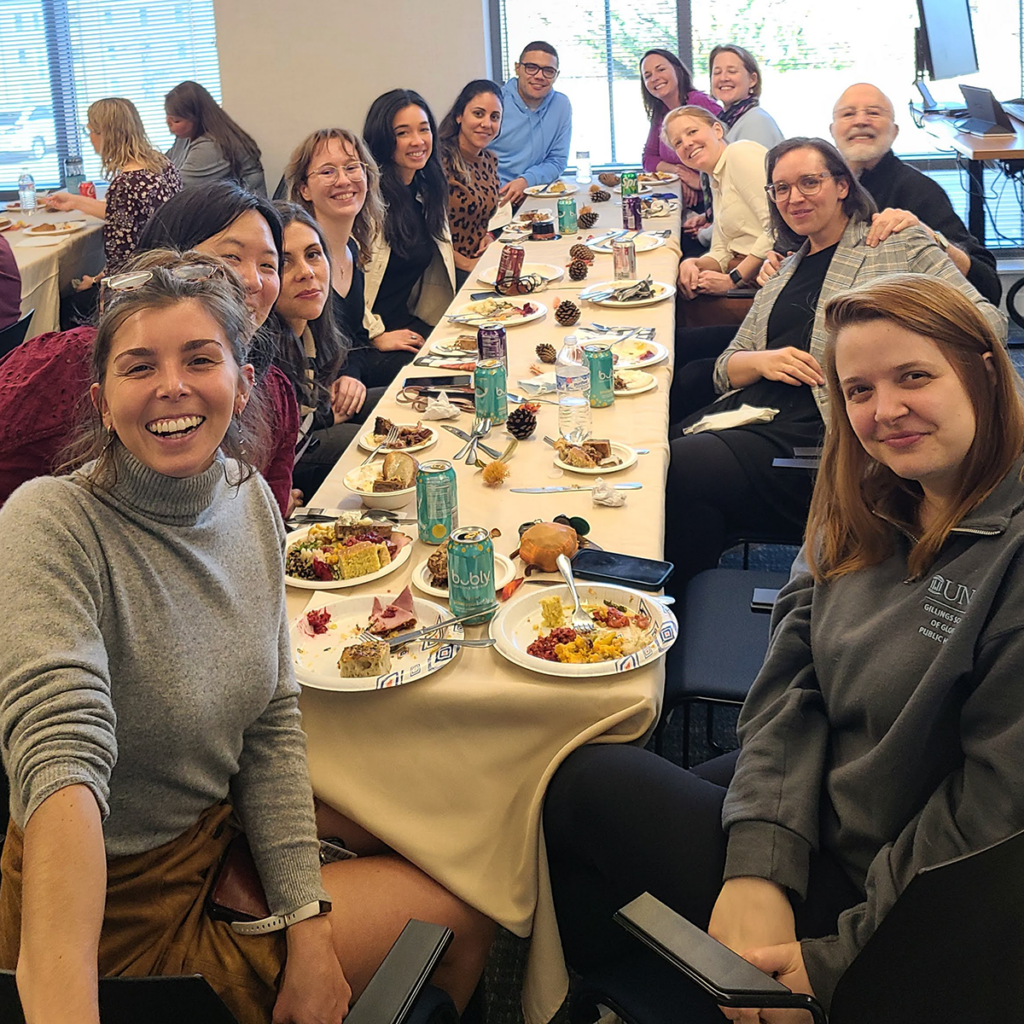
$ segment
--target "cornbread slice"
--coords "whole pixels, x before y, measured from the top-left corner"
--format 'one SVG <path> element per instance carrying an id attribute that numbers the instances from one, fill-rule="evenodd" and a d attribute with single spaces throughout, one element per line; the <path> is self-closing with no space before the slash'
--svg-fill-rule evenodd
<path id="1" fill-rule="evenodd" d="M 390 646 L 384 641 L 369 641 L 352 645 L 344 648 L 338 663 L 338 667 L 343 678 L 355 678 L 376 677 L 387 673 L 391 669 Z"/>
<path id="2" fill-rule="evenodd" d="M 550 628 L 557 628 L 565 626 L 564 606 L 563 608 L 561 597 L 557 595 L 554 595 L 541 599 L 540 604 L 542 612 L 544 626 Z"/>

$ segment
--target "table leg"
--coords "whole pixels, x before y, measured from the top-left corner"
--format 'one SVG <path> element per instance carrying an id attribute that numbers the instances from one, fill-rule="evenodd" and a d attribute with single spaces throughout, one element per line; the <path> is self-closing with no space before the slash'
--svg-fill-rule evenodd
<path id="1" fill-rule="evenodd" d="M 984 161 L 970 159 L 968 163 L 969 190 L 968 227 L 971 234 L 983 245 L 985 244 L 985 220 L 984 197 Z"/>

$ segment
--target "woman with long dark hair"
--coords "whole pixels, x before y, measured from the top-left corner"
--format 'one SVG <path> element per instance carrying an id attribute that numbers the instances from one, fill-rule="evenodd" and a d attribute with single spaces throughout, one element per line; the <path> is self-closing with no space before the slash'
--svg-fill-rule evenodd
<path id="1" fill-rule="evenodd" d="M 380 170 L 381 191 L 387 209 L 382 232 L 375 238 L 370 261 L 366 269 L 366 303 L 382 320 L 386 331 L 409 330 L 411 344 L 374 359 L 367 385 L 388 385 L 401 367 L 407 364 L 448 308 L 455 291 L 454 259 L 447 218 L 448 187 L 435 143 L 437 136 L 436 122 L 425 100 L 413 90 L 394 89 L 377 98 L 369 109 L 362 134 Z"/>
<path id="2" fill-rule="evenodd" d="M 227 115 L 203 86 L 193 81 L 183 81 L 165 96 L 165 109 L 168 128 L 177 140 L 165 154 L 177 168 L 185 185 L 206 184 L 214 180 L 230 179 L 249 191 L 265 196 L 267 192 L 259 147 L 249 134 Z"/>

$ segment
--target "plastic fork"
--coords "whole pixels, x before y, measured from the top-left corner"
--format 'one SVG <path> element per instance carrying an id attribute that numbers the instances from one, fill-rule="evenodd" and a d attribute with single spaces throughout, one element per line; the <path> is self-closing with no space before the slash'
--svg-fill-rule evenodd
<path id="1" fill-rule="evenodd" d="M 556 560 L 557 566 L 569 589 L 574 602 L 574 608 L 570 620 L 571 625 L 578 635 L 585 635 L 592 632 L 597 628 L 595 622 L 591 615 L 583 610 L 574 581 L 570 562 L 564 554 L 559 554 Z"/>
<path id="2" fill-rule="evenodd" d="M 360 465 L 366 465 L 375 457 L 382 448 L 389 448 L 399 439 L 399 427 L 396 425 L 392 425 L 384 439 L 381 443 L 377 445 L 363 461 Z"/>

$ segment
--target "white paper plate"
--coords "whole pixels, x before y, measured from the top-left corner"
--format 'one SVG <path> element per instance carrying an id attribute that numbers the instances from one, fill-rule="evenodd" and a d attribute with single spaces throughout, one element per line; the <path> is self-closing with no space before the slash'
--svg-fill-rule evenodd
<path id="1" fill-rule="evenodd" d="M 668 352 L 665 346 L 653 341 L 648 342 L 631 339 L 626 339 L 610 346 L 613 355 L 618 356 L 618 360 L 613 363 L 613 370 L 634 369 L 640 369 L 659 364 L 668 358 Z M 653 353 L 647 358 L 639 358 L 643 352 Z"/>
<path id="2" fill-rule="evenodd" d="M 387 447 L 380 448 L 380 454 L 385 454 L 391 451 L 399 451 L 410 453 L 426 449 L 436 443 L 438 438 L 438 430 L 423 423 L 424 429 L 429 429 L 432 433 L 427 440 L 419 444 L 408 447 L 391 449 Z M 371 431 L 359 437 L 358 446 L 368 452 L 373 451 L 377 443 L 372 439 L 376 436 Z M 417 423 L 397 423 L 398 427 L 415 427 Z"/>
<path id="3" fill-rule="evenodd" d="M 429 353 L 446 356 L 460 357 L 465 361 L 475 361 L 478 357 L 477 351 L 471 351 L 460 349 L 454 347 L 454 338 L 450 337 L 446 339 L 440 339 L 432 343 L 429 349 Z M 471 333 L 476 329 L 471 325 L 452 325 L 456 326 L 462 326 L 466 329 L 461 333 Z"/>
<path id="4" fill-rule="evenodd" d="M 448 589 L 433 586 L 430 582 L 430 574 L 427 568 L 427 562 L 425 561 L 413 570 L 411 581 L 414 587 L 424 593 L 447 600 L 449 593 Z M 495 564 L 495 591 L 500 590 L 515 577 L 515 564 L 505 556 L 495 552 L 494 556 Z"/>
<path id="5" fill-rule="evenodd" d="M 489 314 L 480 311 L 479 307 L 492 300 L 482 300 L 465 304 L 449 315 L 457 316 L 478 317 L 480 321 L 461 325 L 471 327 L 476 327 L 485 323 L 497 323 L 506 328 L 525 324 L 546 316 L 547 308 L 544 304 L 537 302 L 529 295 L 525 295 L 498 301 L 509 301 L 519 306 L 528 302 L 537 308 L 532 312 L 524 315 L 518 314 L 495 320 L 490 319 Z"/>
<path id="6" fill-rule="evenodd" d="M 640 253 L 653 250 L 664 245 L 667 240 L 663 237 L 643 232 L 638 235 L 629 234 L 635 244 L 636 252 Z M 625 236 L 618 238 L 607 239 L 596 244 L 587 243 L 594 251 L 604 253 L 612 253 L 612 242 L 625 240 Z"/>
<path id="7" fill-rule="evenodd" d="M 395 571 L 410 559 L 414 537 L 410 537 L 410 543 L 406 544 L 392 561 L 379 571 L 355 578 L 330 581 L 300 579 L 285 575 L 285 583 L 289 586 L 299 589 L 328 591 L 349 588 L 380 579 Z M 286 552 L 290 545 L 305 538 L 311 527 L 305 527 L 286 535 Z"/>
<path id="8" fill-rule="evenodd" d="M 677 290 L 674 285 L 656 281 L 652 282 L 654 294 L 651 298 L 622 301 L 617 301 L 612 297 L 600 299 L 590 299 L 587 293 L 596 294 L 605 289 L 626 287 L 636 284 L 637 280 L 624 279 L 603 282 L 592 285 L 580 292 L 580 298 L 593 302 L 598 305 L 614 308 L 626 308 L 653 305 L 672 297 Z"/>
<path id="9" fill-rule="evenodd" d="M 541 185 L 529 186 L 524 190 L 527 195 L 546 198 L 556 199 L 576 194 L 578 190 L 577 185 L 569 182 L 562 182 L 565 186 L 564 190 L 554 192 L 544 191 L 545 185 Z"/>
<path id="10" fill-rule="evenodd" d="M 678 635 L 678 623 L 670 609 L 638 591 L 616 585 L 577 581 L 577 589 L 582 603 L 598 603 L 607 599 L 636 613 L 642 613 L 650 616 L 652 642 L 639 651 L 618 660 L 588 664 L 567 664 L 552 662 L 527 654 L 527 647 L 538 637 L 540 630 L 533 628 L 542 624 L 541 599 L 554 595 L 560 595 L 564 603 L 572 604 L 567 587 L 548 586 L 530 591 L 502 606 L 489 626 L 489 635 L 496 640 L 495 650 L 512 663 L 541 674 L 574 678 L 592 678 L 622 673 L 651 663 L 659 658 L 672 646 Z"/>
<path id="11" fill-rule="evenodd" d="M 657 388 L 658 384 L 657 378 L 652 374 L 639 370 L 632 370 L 615 368 L 613 372 L 623 377 L 628 383 L 635 382 L 624 390 L 615 390 L 616 399 L 645 393 Z"/>
<path id="12" fill-rule="evenodd" d="M 568 472 L 593 476 L 602 476 L 618 472 L 627 469 L 636 463 L 638 456 L 634 449 L 626 445 L 613 441 L 610 446 L 613 456 L 617 456 L 621 461 L 620 465 L 592 468 L 575 467 L 561 460 L 560 455 L 556 452 L 554 458 L 554 465 Z"/>
<path id="13" fill-rule="evenodd" d="M 542 263 L 524 263 L 520 272 L 521 276 L 536 274 L 543 278 L 548 283 L 559 280 L 563 277 L 565 272 L 564 268 L 555 265 Z M 491 286 L 495 284 L 498 268 L 497 266 L 491 266 L 477 273 L 477 280 Z"/>
<path id="14" fill-rule="evenodd" d="M 640 183 L 656 186 L 667 185 L 680 180 L 678 174 L 671 174 L 667 172 L 642 172 L 639 176 Z"/>
<path id="15" fill-rule="evenodd" d="M 25 235 L 35 237 L 47 237 L 55 235 L 69 235 L 81 230 L 87 225 L 83 219 L 82 221 L 74 221 L 60 222 L 54 226 L 56 230 L 42 230 L 43 225 L 34 225 L 25 229 Z"/>
<path id="16" fill-rule="evenodd" d="M 297 679 L 305 686 L 330 691 L 360 691 L 390 688 L 424 678 L 453 663 L 462 648 L 449 644 L 438 645 L 432 640 L 414 641 L 400 653 L 392 653 L 392 671 L 382 677 L 342 678 L 337 665 L 344 647 L 358 642 L 356 635 L 368 623 L 375 595 L 385 602 L 395 599 L 396 594 L 360 595 L 324 602 L 319 596 L 310 601 L 302 616 L 291 624 L 290 632 L 293 662 Z M 413 607 L 418 623 L 410 632 L 452 616 L 449 610 L 422 598 L 414 598 Z M 310 637 L 298 627 L 306 612 L 315 608 L 326 608 L 332 616 L 326 633 Z M 462 624 L 456 624 L 447 631 L 453 639 L 464 636 Z"/>
<path id="17" fill-rule="evenodd" d="M 65 240 L 66 236 L 53 234 L 48 235 L 29 237 L 24 234 L 20 236 L 12 236 L 11 243 L 12 246 L 30 247 L 46 247 L 59 245 Z"/>
<path id="18" fill-rule="evenodd" d="M 657 207 L 652 205 L 652 209 L 642 209 L 641 214 L 643 219 L 664 219 L 679 212 L 679 202 L 675 200 L 668 201 L 652 199 L 651 204 L 659 204 Z"/>

